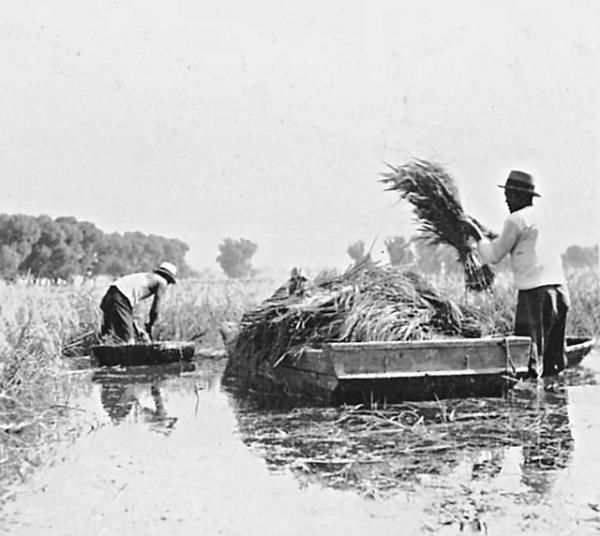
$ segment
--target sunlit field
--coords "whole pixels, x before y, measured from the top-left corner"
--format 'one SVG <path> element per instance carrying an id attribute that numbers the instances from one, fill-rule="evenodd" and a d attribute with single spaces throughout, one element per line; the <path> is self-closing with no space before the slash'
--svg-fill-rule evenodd
<path id="1" fill-rule="evenodd" d="M 3 284 L 0 314 L 0 477 L 0 490 L 9 482 L 23 475 L 36 464 L 41 453 L 53 436 L 69 398 L 69 374 L 61 374 L 68 369 L 69 359 L 63 355 L 85 355 L 100 326 L 99 302 L 107 285 L 106 281 L 88 281 L 79 284 L 59 285 Z M 216 279 L 182 280 L 168 290 L 154 334 L 160 340 L 194 340 L 200 347 L 222 348 L 219 328 L 223 322 L 234 322 L 240 319 L 244 311 L 268 297 L 284 282 L 258 278 L 239 280 Z M 597 335 L 600 331 L 600 286 L 597 271 L 570 271 L 568 278 L 571 306 L 568 319 L 568 334 L 573 335 Z M 448 278 L 436 282 L 443 294 L 457 301 L 466 301 L 482 309 L 496 331 L 507 332 L 511 330 L 516 294 L 509 282 L 499 277 L 494 292 L 465 295 L 461 280 Z M 149 304 L 145 304 L 139 312 L 140 322 L 144 320 Z"/>

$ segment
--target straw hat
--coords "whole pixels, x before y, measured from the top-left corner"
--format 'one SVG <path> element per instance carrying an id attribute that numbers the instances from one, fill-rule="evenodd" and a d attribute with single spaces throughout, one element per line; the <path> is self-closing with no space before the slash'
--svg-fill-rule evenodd
<path id="1" fill-rule="evenodd" d="M 534 181 L 532 175 L 518 170 L 511 170 L 507 179 L 505 185 L 497 185 L 501 188 L 514 190 L 529 193 L 535 197 L 542 197 L 537 193 L 535 192 Z"/>
<path id="2" fill-rule="evenodd" d="M 169 283 L 174 284 L 176 283 L 176 277 L 177 269 L 175 265 L 169 262 L 164 262 L 159 265 L 159 267 L 154 270 L 154 272 L 164 277 Z"/>

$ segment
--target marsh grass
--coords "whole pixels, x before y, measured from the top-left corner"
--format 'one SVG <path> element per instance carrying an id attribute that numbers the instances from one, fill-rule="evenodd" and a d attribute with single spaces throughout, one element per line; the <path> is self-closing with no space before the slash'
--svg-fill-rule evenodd
<path id="1" fill-rule="evenodd" d="M 87 314 L 94 315 L 84 307 L 85 294 L 71 287 L 47 287 L 11 285 L 2 287 L 2 303 L 0 314 L 0 497 L 4 494 L 9 484 L 17 479 L 25 478 L 31 469 L 39 464 L 52 439 L 56 437 L 59 424 L 66 416 L 65 405 L 70 395 L 70 379 L 60 373 L 65 369 L 61 353 L 64 342 L 77 333 L 90 321 Z"/>
<path id="2" fill-rule="evenodd" d="M 498 273 L 494 287 L 488 291 L 479 293 L 466 293 L 460 288 L 461 280 L 457 277 L 446 277 L 435 282 L 443 295 L 456 300 L 460 299 L 477 308 L 481 313 L 481 318 L 486 321 L 482 328 L 482 333 L 490 335 L 512 333 L 517 297 L 517 292 L 512 285 L 512 279 L 508 274 Z M 600 335 L 600 275 L 597 270 L 589 269 L 572 269 L 565 272 L 570 301 L 570 306 L 567 318 L 567 335 L 578 336 L 596 337 Z"/>
<path id="3" fill-rule="evenodd" d="M 211 347 L 223 347 L 219 329 L 224 322 L 239 322 L 244 311 L 268 297 L 275 289 L 277 285 L 274 281 L 269 279 L 250 278 L 233 280 L 221 279 L 205 280 L 193 279 L 183 280 L 169 287 L 160 311 L 160 315 L 153 330 L 154 337 L 160 340 L 174 340 L 193 341 L 202 346 Z M 150 304 L 145 302 L 137 314 L 140 321 L 147 317 Z"/>
<path id="4" fill-rule="evenodd" d="M 591 335 L 600 336 L 600 274 L 597 269 L 580 269 L 567 271 L 567 279 L 570 299 L 571 303 L 568 315 L 568 327 L 567 331 L 569 334 L 586 336 Z"/>

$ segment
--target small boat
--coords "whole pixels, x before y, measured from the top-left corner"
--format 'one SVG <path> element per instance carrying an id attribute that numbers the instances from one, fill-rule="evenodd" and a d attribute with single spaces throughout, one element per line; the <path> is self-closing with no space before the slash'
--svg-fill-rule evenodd
<path id="1" fill-rule="evenodd" d="M 471 339 L 443 339 L 403 342 L 325 343 L 321 349 L 306 348 L 297 354 L 286 354 L 273 364 L 262 363 L 250 370 L 244 367 L 244 363 L 228 363 L 227 374 L 240 380 L 239 384 L 260 393 L 279 394 L 316 404 L 365 403 L 380 401 L 391 403 L 408 400 L 425 400 L 482 396 L 490 397 L 501 396 L 519 379 L 527 375 L 532 342 L 529 337 L 508 336 Z M 593 347 L 593 339 L 569 338 L 567 350 L 569 367 L 579 363 Z"/>
<path id="2" fill-rule="evenodd" d="M 98 345 L 92 346 L 90 350 L 92 358 L 101 366 L 134 366 L 153 365 L 171 363 L 179 361 L 189 361 L 193 358 L 195 351 L 195 346 L 193 342 L 168 341 L 161 341 L 157 342 L 128 344 L 118 345 Z"/>
<path id="3" fill-rule="evenodd" d="M 566 337 L 566 347 L 567 367 L 572 367 L 577 365 L 582 361 L 585 356 L 591 352 L 595 345 L 595 339 L 588 337 Z"/>

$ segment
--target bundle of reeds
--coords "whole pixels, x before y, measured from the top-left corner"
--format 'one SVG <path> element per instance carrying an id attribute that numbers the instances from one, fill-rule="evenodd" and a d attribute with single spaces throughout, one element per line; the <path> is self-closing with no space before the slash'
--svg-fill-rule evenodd
<path id="1" fill-rule="evenodd" d="M 482 335 L 477 311 L 442 297 L 435 288 L 418 275 L 392 266 L 383 266 L 366 260 L 338 276 L 318 277 L 311 283 L 304 286 L 301 292 L 288 295 L 277 294 L 243 316 L 237 338 L 230 354 L 230 363 L 239 359 L 252 369 L 265 362 L 274 364 L 285 355 L 292 354 L 306 347 L 320 347 L 326 342 L 396 341 L 429 339 L 441 336 L 477 337 Z"/>
<path id="2" fill-rule="evenodd" d="M 458 189 L 454 180 L 440 165 L 420 159 L 415 159 L 397 167 L 389 165 L 391 171 L 384 173 L 382 181 L 388 187 L 385 189 L 399 192 L 400 196 L 411 203 L 418 222 L 422 238 L 434 244 L 447 244 L 456 249 L 459 261 L 464 268 L 467 289 L 479 291 L 487 289 L 493 284 L 494 274 L 491 268 L 483 263 L 476 249 L 472 247 L 472 237 L 469 229 L 473 222 L 481 228 L 480 224 L 465 214 L 459 199 Z"/>

